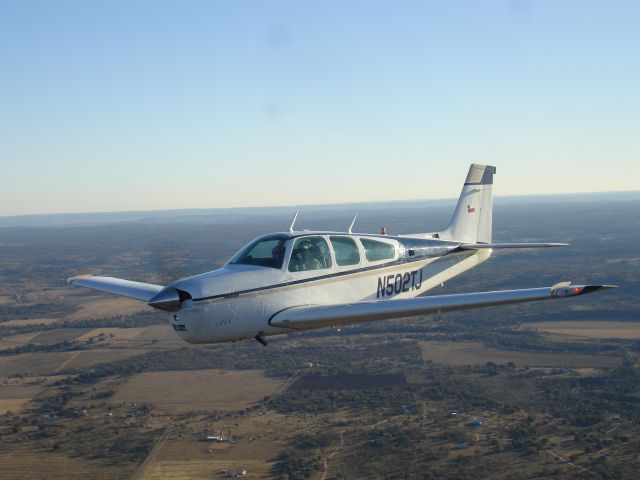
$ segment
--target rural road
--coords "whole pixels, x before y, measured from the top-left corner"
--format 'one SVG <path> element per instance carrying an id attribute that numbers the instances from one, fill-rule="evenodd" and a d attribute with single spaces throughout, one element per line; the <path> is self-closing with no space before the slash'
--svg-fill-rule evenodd
<path id="1" fill-rule="evenodd" d="M 321 476 L 320 480 L 326 480 L 326 478 L 328 474 L 329 462 L 334 456 L 344 445 L 344 435 L 345 431 L 344 430 L 339 432 L 340 438 L 340 442 L 337 448 L 330 454 L 327 457 L 324 461 L 322 477 Z"/>
<path id="2" fill-rule="evenodd" d="M 567 465 L 569 465 L 578 469 L 584 472 L 594 475 L 594 473 L 589 470 L 574 463 L 573 463 L 566 459 L 556 454 L 547 448 L 545 451 L 552 456 L 561 462 Z"/>
<path id="3" fill-rule="evenodd" d="M 173 427 L 174 426 L 170 425 L 165 430 L 161 437 L 157 441 L 152 450 L 144 461 L 136 471 L 132 477 L 132 480 L 142 480 L 146 472 L 154 461 L 157 455 L 165 443 L 167 438 Z"/>

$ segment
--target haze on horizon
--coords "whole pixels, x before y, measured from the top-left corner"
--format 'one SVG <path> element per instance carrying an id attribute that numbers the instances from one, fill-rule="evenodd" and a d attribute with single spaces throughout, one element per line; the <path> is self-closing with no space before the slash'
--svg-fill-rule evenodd
<path id="1" fill-rule="evenodd" d="M 0 3 L 0 105 L 0 161 L 0 215 L 336 203 L 456 197 L 470 162 L 497 165 L 496 196 L 638 190 L 640 174 L 639 119 L 640 50 L 640 5 L 635 2 L 528 2 L 351 2 L 347 3 L 156 1 L 89 3 L 76 0 L 53 2 L 29 1 Z"/>

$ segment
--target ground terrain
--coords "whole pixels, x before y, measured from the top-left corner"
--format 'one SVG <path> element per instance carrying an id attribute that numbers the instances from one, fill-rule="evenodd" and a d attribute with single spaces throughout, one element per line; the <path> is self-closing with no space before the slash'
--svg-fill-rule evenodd
<path id="1" fill-rule="evenodd" d="M 603 203 L 585 198 L 497 204 L 495 238 L 504 241 L 564 241 L 574 244 L 569 249 L 538 252 L 502 253 L 470 273 L 446 285 L 437 293 L 547 285 L 566 279 L 620 284 L 622 288 L 567 302 L 489 309 L 441 316 L 397 320 L 274 338 L 266 348 L 253 341 L 197 347 L 183 343 L 168 326 L 165 316 L 138 303 L 66 286 L 65 277 L 90 272 L 155 282 L 211 269 L 222 264 L 241 244 L 262 233 L 285 228 L 290 212 L 192 215 L 185 217 L 109 222 L 16 225 L 0 227 L 0 470 L 3 479 L 223 479 L 228 472 L 245 469 L 248 478 L 277 479 L 424 479 L 636 478 L 640 467 L 640 278 L 637 259 L 627 251 L 640 240 L 636 197 Z M 383 224 L 393 232 L 428 231 L 445 223 L 452 205 L 412 205 L 366 207 L 359 217 L 361 231 L 376 231 Z M 345 230 L 352 212 L 329 207 L 309 212 L 300 227 Z"/>

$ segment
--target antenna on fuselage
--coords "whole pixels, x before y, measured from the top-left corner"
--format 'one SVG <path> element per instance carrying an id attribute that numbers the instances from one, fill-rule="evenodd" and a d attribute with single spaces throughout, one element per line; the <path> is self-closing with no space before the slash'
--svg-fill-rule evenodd
<path id="1" fill-rule="evenodd" d="M 295 223 L 298 215 L 299 214 L 299 210 L 297 210 L 294 215 L 290 225 L 289 228 L 289 233 L 293 233 L 294 230 L 293 229 Z"/>
<path id="2" fill-rule="evenodd" d="M 348 234 L 352 234 L 352 229 L 354 225 L 357 218 L 358 214 L 356 213 L 348 229 Z"/>

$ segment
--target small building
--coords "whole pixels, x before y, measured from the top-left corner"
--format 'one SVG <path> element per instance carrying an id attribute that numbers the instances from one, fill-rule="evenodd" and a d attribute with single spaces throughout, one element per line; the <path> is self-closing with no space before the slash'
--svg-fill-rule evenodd
<path id="1" fill-rule="evenodd" d="M 247 473 L 247 471 L 245 469 L 241 468 L 240 469 L 232 471 L 230 471 L 227 475 L 227 477 L 233 478 L 237 478 L 245 476 Z"/>

